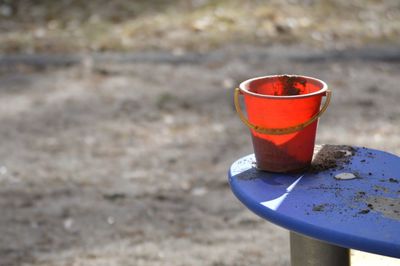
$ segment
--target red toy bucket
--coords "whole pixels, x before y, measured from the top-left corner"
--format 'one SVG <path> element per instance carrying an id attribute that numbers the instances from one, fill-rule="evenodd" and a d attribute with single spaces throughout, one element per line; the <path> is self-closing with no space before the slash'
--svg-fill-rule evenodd
<path id="1" fill-rule="evenodd" d="M 253 78 L 245 81 L 235 90 L 234 99 L 236 110 L 240 118 L 250 129 L 258 169 L 274 172 L 292 172 L 301 170 L 310 166 L 313 154 L 318 119 L 327 108 L 330 102 L 331 94 L 325 82 L 311 77 L 290 75 L 278 75 Z M 248 119 L 242 112 L 239 102 L 239 94 L 244 95 Z M 320 110 L 321 101 L 323 96 L 327 96 L 324 105 Z"/>

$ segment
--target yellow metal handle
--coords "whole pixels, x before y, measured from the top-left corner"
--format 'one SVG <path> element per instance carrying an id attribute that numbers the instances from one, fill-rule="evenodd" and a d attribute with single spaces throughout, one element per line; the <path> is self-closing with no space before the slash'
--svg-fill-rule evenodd
<path id="1" fill-rule="evenodd" d="M 281 135 L 293 133 L 297 131 L 301 130 L 308 126 L 317 120 L 326 110 L 330 102 L 331 96 L 331 91 L 329 90 L 326 91 L 326 99 L 324 104 L 318 113 L 317 113 L 307 121 L 297 125 L 289 127 L 283 128 L 264 128 L 250 123 L 243 113 L 240 106 L 239 99 L 240 89 L 236 87 L 234 94 L 234 101 L 235 107 L 239 117 L 244 124 L 255 131 L 262 134 L 275 135 Z"/>

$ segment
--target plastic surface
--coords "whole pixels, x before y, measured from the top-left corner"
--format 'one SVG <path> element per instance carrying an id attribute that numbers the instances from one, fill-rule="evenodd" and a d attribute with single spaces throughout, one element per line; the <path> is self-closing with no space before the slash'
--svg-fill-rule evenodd
<path id="1" fill-rule="evenodd" d="M 270 76 L 252 79 L 244 82 L 240 84 L 240 91 L 243 94 L 249 122 L 263 128 L 285 128 L 297 125 L 305 122 L 311 119 L 319 110 L 322 98 L 325 94 L 327 87 L 325 83 L 319 80 L 308 77 L 300 76 L 291 76 L 284 75 L 280 76 Z M 316 121 L 300 131 L 288 134 L 280 135 L 271 135 L 263 134 L 251 129 L 251 133 L 253 145 L 258 167 L 261 169 L 276 172 L 287 172 L 305 168 L 310 164 L 313 153 L 317 126 L 317 121 Z"/>
<path id="2" fill-rule="evenodd" d="M 289 230 L 340 246 L 393 257 L 400 258 L 400 157 L 377 150 L 362 148 L 357 148 L 356 153 L 342 169 L 333 169 L 318 173 L 286 174 L 272 173 L 260 171 L 255 168 L 255 157 L 251 155 L 241 158 L 232 165 L 229 172 L 229 182 L 232 190 L 238 199 L 248 208 L 265 219 Z M 358 177 L 350 180 L 339 180 L 334 177 L 341 173 L 353 173 Z"/>

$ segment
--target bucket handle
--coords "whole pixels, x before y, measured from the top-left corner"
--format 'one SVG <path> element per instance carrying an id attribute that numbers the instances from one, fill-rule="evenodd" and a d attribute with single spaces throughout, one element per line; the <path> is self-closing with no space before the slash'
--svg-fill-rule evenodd
<path id="1" fill-rule="evenodd" d="M 234 104 L 239 117 L 244 124 L 255 131 L 262 134 L 275 135 L 281 135 L 293 133 L 303 129 L 311 124 L 317 120 L 326 110 L 330 102 L 331 96 L 331 90 L 327 90 L 325 95 L 326 99 L 324 104 L 318 113 L 317 113 L 311 118 L 307 121 L 294 126 L 283 128 L 264 128 L 250 123 L 243 113 L 239 101 L 239 95 L 241 92 L 239 88 L 236 88 L 234 94 Z"/>

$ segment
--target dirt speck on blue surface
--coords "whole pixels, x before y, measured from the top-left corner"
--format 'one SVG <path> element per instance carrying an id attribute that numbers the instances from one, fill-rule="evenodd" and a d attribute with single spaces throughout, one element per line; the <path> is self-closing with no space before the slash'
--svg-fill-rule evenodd
<path id="1" fill-rule="evenodd" d="M 380 192 L 388 193 L 390 191 L 389 188 L 382 186 L 378 185 L 374 185 L 373 187 L 375 192 L 382 191 Z"/>
<path id="2" fill-rule="evenodd" d="M 353 201 L 356 202 L 364 201 L 366 196 L 366 192 L 362 191 L 357 191 L 359 192 L 356 192 L 353 198 Z"/>
<path id="3" fill-rule="evenodd" d="M 358 212 L 360 214 L 366 214 L 370 212 L 370 210 L 368 209 L 364 209 Z"/>
<path id="4" fill-rule="evenodd" d="M 314 212 L 321 212 L 325 210 L 326 204 L 320 204 L 318 205 L 314 205 L 312 209 Z"/>

